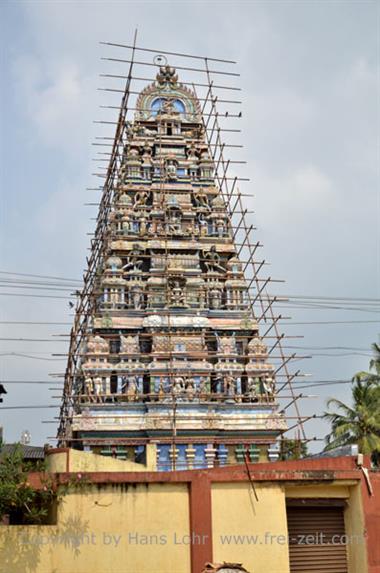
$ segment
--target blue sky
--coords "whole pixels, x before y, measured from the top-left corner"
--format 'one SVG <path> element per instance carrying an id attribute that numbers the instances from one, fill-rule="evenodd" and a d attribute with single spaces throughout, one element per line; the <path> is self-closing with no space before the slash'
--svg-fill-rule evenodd
<path id="1" fill-rule="evenodd" d="M 122 69 L 99 60 L 101 56 L 115 56 L 115 52 L 99 45 L 99 40 L 130 43 L 135 27 L 139 27 L 139 45 L 237 60 L 241 78 L 243 113 L 241 142 L 246 146 L 239 157 L 249 162 L 240 172 L 253 180 L 241 186 L 247 206 L 255 211 L 256 238 L 265 244 L 262 254 L 273 277 L 287 279 L 278 291 L 287 295 L 379 297 L 379 238 L 378 81 L 378 4 L 374 2 L 31 2 L 3 2 L 1 6 L 1 145 L 2 241 L 0 270 L 80 279 L 84 267 L 95 210 L 82 205 L 96 197 L 84 188 L 95 186 L 92 139 L 101 132 L 112 136 L 112 128 L 98 129 L 93 119 L 114 119 L 97 108 L 101 103 L 119 104 L 118 96 L 106 96 L 96 88 L 105 84 L 97 74 Z M 378 338 L 378 323 L 288 326 L 287 333 L 305 335 L 297 344 L 307 347 L 345 346 L 364 350 L 342 356 L 317 356 L 334 351 L 313 351 L 315 356 L 301 365 L 316 380 L 347 379 L 368 365 L 367 347 Z M 51 352 L 65 352 L 66 345 L 51 335 L 68 333 L 69 327 L 4 325 L 2 337 L 52 339 L 48 342 L 1 341 L 3 354 L 22 353 L 33 357 L 2 356 L 1 377 L 6 380 L 48 380 L 49 373 L 63 371 L 65 362 L 49 356 Z M 72 321 L 66 300 L 2 296 L 2 321 Z M 17 440 L 25 427 L 31 431 L 33 443 L 42 443 L 56 432 L 54 424 L 41 424 L 41 420 L 53 420 L 53 410 L 2 410 L 0 416 L 7 441 Z M 340 310 L 290 310 L 294 322 L 376 320 L 375 312 Z M 24 386 L 9 384 L 6 405 L 51 404 L 49 385 Z M 349 386 L 314 389 L 318 397 L 302 403 L 303 413 L 321 412 L 328 395 L 348 399 Z M 308 435 L 323 437 L 326 426 L 313 421 Z"/>

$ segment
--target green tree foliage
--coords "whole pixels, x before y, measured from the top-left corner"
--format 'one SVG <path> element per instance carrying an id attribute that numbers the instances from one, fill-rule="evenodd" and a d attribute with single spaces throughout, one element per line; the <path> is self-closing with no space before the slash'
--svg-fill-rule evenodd
<path id="1" fill-rule="evenodd" d="M 371 456 L 375 462 L 379 459 L 380 453 L 380 348 L 379 344 L 373 344 L 374 357 L 370 362 L 369 371 L 358 372 L 352 379 L 352 405 L 348 405 L 341 401 L 333 398 L 327 401 L 328 410 L 323 417 L 331 422 L 331 432 L 326 438 L 326 450 L 350 444 L 358 444 L 360 452 Z"/>
<path id="2" fill-rule="evenodd" d="M 280 454 L 279 459 L 283 461 L 290 460 L 295 460 L 300 459 L 307 456 L 308 452 L 306 443 L 299 439 L 293 439 L 283 438 L 280 443 Z"/>
<path id="3" fill-rule="evenodd" d="M 18 444 L 13 451 L 1 454 L 0 463 L 0 519 L 7 515 L 14 516 L 20 522 L 40 524 L 46 522 L 49 514 L 49 510 L 56 497 L 56 494 L 48 478 L 43 482 L 43 486 L 41 490 L 37 490 L 32 487 L 27 479 L 31 471 L 45 471 L 44 463 L 32 464 L 23 459 L 22 447 Z"/>
<path id="4" fill-rule="evenodd" d="M 63 483 L 58 482 L 55 475 L 48 472 L 45 461 L 40 461 L 36 463 L 26 462 L 23 457 L 22 445 L 18 444 L 12 451 L 1 454 L 1 442 L 0 445 L 0 521 L 6 516 L 10 517 L 11 523 L 24 524 L 49 524 L 54 517 L 58 503 L 69 493 L 86 490 L 91 484 L 87 477 L 80 474 L 73 475 Z M 30 472 L 39 472 L 41 488 L 35 489 L 29 482 Z"/>

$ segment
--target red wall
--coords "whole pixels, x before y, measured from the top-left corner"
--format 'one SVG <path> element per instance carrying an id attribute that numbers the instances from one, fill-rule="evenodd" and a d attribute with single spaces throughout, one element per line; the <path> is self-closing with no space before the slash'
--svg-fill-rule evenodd
<path id="1" fill-rule="evenodd" d="M 207 541 L 203 545 L 191 544 L 192 573 L 200 573 L 206 561 L 212 561 L 212 550 L 211 487 L 212 482 L 236 482 L 249 480 L 263 482 L 325 483 L 335 480 L 356 480 L 361 483 L 367 541 L 368 573 L 380 573 L 380 472 L 369 472 L 373 495 L 371 495 L 362 470 L 357 466 L 355 457 L 343 457 L 339 458 L 326 458 L 270 463 L 241 465 L 207 470 L 201 470 L 166 472 L 111 472 L 81 473 L 94 483 L 126 483 L 173 482 L 188 483 L 190 491 L 190 510 L 191 530 L 203 534 Z M 65 482 L 77 474 L 62 473 L 57 475 L 58 481 Z M 35 474 L 29 481 L 36 487 L 41 487 L 40 476 Z M 365 457 L 365 466 L 369 468 L 369 459 Z"/>
<path id="2" fill-rule="evenodd" d="M 367 535 L 368 573 L 380 573 L 380 472 L 370 472 L 370 479 L 373 491 L 373 495 L 371 497 L 363 475 L 362 482 L 362 491 L 363 505 L 365 516 L 365 522 Z"/>

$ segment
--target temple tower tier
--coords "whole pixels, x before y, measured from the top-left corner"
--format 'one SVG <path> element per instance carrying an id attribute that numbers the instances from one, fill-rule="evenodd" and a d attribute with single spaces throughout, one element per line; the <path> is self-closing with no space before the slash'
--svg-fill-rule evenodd
<path id="1" fill-rule="evenodd" d="M 144 462 L 148 446 L 154 447 L 158 470 L 205 468 L 233 463 L 276 460 L 276 440 L 286 429 L 285 419 L 277 410 L 275 368 L 270 362 L 266 345 L 261 338 L 249 297 L 247 283 L 234 241 L 234 233 L 223 196 L 214 178 L 215 165 L 206 140 L 200 105 L 195 93 L 180 83 L 174 69 L 166 66 L 160 69 L 155 82 L 144 89 L 137 99 L 134 121 L 127 124 L 127 140 L 113 194 L 94 282 L 92 311 L 78 356 L 79 364 L 74 376 L 71 396 L 73 408 L 68 425 L 68 443 L 74 447 L 117 458 Z"/>

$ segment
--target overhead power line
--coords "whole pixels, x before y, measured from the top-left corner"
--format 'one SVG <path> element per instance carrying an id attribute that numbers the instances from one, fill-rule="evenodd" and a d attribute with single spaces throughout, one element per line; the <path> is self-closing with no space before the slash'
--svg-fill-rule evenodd
<path id="1" fill-rule="evenodd" d="M 325 325 L 348 324 L 368 324 L 373 323 L 380 324 L 380 320 L 353 320 L 351 321 L 319 321 L 287 322 L 285 326 L 304 325 Z M 29 321 L 0 321 L 0 324 L 25 325 L 42 325 L 71 326 L 73 322 L 55 322 L 43 321 L 39 322 Z"/>
<path id="2" fill-rule="evenodd" d="M 45 278 L 50 279 L 67 281 L 83 283 L 82 282 L 81 280 L 62 277 L 52 276 L 46 275 L 32 274 L 15 272 L 5 271 L 0 271 L 0 274 L 2 274 L 20 276 L 25 276 L 39 278 Z"/>
<path id="3" fill-rule="evenodd" d="M 22 357 L 36 360 L 53 361 L 61 361 L 66 359 L 60 358 L 45 358 L 41 356 L 33 356 L 29 354 L 20 353 L 14 352 L 2 352 L 4 353 L 0 353 L 0 356 L 9 356 Z"/>
<path id="4" fill-rule="evenodd" d="M 341 306 L 315 305 L 310 304 L 301 306 L 299 305 L 294 306 L 291 301 L 288 302 L 282 301 L 276 304 L 276 309 L 294 309 L 298 310 L 302 309 L 309 310 L 333 310 L 356 311 L 365 312 L 373 314 L 380 314 L 380 310 L 376 308 L 345 307 Z M 40 295 L 25 293 L 18 293 L 0 292 L 0 296 L 21 297 L 51 299 L 55 299 L 70 300 L 77 295 L 81 293 L 72 293 L 71 296 L 44 295 Z M 46 289 L 44 290 L 54 291 L 63 290 L 65 289 Z"/>
<path id="5" fill-rule="evenodd" d="M 287 322 L 286 326 L 313 325 L 326 325 L 349 324 L 366 324 L 373 323 L 380 324 L 380 320 L 352 320 L 350 321 L 312 321 L 292 322 L 294 321 Z"/>
<path id="6" fill-rule="evenodd" d="M 316 385 L 330 385 L 347 384 L 351 384 L 354 382 L 351 380 L 321 380 L 311 381 L 306 384 L 304 379 L 299 380 L 295 379 L 291 384 L 303 384 L 307 388 L 312 387 Z M 1 383 L 6 384 L 50 384 L 48 385 L 57 384 L 63 385 L 63 381 L 51 381 L 53 380 L 48 381 L 34 380 L 35 381 L 27 380 L 1 380 Z"/>
<path id="7" fill-rule="evenodd" d="M 44 322 L 24 321 L 0 321 L 0 324 L 24 325 L 44 325 L 65 326 L 69 326 L 73 323 L 69 322 Z"/>
<path id="8" fill-rule="evenodd" d="M 0 410 L 4 410 L 33 409 L 56 408 L 55 409 L 59 408 L 59 406 L 57 405 L 26 405 L 24 406 L 8 406 L 0 407 Z"/>
<path id="9" fill-rule="evenodd" d="M 261 296 L 264 298 L 267 296 L 271 298 L 277 296 L 280 298 L 286 298 L 300 301 L 301 304 L 304 301 L 315 301 L 317 302 L 322 301 L 330 303 L 334 301 L 363 303 L 376 303 L 380 306 L 380 298 L 357 297 L 317 295 L 283 294 L 281 295 L 270 294 Z M 83 284 L 83 280 L 64 277 L 60 277 L 49 275 L 44 275 L 23 273 L 6 271 L 0 271 L 0 275 L 4 274 L 8 275 L 37 278 L 58 281 L 71 282 L 76 284 L 74 288 L 78 288 L 78 284 Z M 19 284 L 23 282 L 25 284 L 38 284 L 42 285 L 53 286 L 53 283 L 44 283 L 33 281 L 22 281 L 18 279 L 0 279 L 0 282 L 13 282 Z M 54 286 L 65 286 L 61 284 L 54 283 Z"/>

